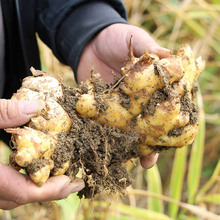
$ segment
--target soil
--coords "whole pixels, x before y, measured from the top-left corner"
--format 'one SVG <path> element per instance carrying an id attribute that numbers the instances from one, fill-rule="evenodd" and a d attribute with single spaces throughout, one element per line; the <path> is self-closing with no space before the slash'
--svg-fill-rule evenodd
<path id="1" fill-rule="evenodd" d="M 130 100 L 129 96 L 125 94 L 121 89 L 119 93 L 120 97 L 121 103 L 120 103 L 124 108 L 129 109 L 130 105 Z"/>
<path id="2" fill-rule="evenodd" d="M 92 198 L 97 194 L 99 194 L 103 191 L 106 191 L 112 194 L 119 192 L 123 193 L 127 186 L 131 184 L 131 180 L 128 173 L 122 164 L 130 159 L 138 157 L 138 151 L 137 144 L 139 141 L 139 134 L 135 132 L 124 132 L 118 129 L 103 125 L 100 124 L 94 120 L 79 117 L 74 110 L 75 106 L 75 101 L 81 89 L 79 88 L 73 88 L 63 87 L 64 99 L 59 101 L 63 107 L 73 120 L 74 122 L 71 131 L 68 133 L 62 133 L 59 138 L 60 147 L 54 152 L 55 166 L 59 167 L 61 165 L 71 157 L 71 164 L 69 170 L 65 173 L 73 179 L 80 168 L 82 171 L 82 178 L 84 179 L 86 187 L 78 193 L 79 197 Z M 96 81 L 97 88 L 96 92 L 97 96 L 104 93 L 101 85 Z M 87 90 L 84 83 L 83 85 L 83 91 Z"/>
<path id="3" fill-rule="evenodd" d="M 41 168 L 45 166 L 47 165 L 45 164 L 47 164 L 45 159 L 43 158 L 37 160 L 35 159 L 33 160 L 31 164 L 28 165 L 26 169 L 27 173 L 33 173 L 37 171 Z"/>
<path id="4" fill-rule="evenodd" d="M 190 114 L 190 120 L 188 124 L 194 124 L 198 122 L 198 110 L 195 104 L 193 103 L 192 102 L 190 98 L 189 97 L 188 92 L 189 91 L 185 90 L 185 94 L 183 96 L 180 101 L 181 101 L 181 110 L 182 112 L 186 112 Z M 196 91 L 194 88 L 193 92 L 193 96 L 195 96 Z"/>
<path id="5" fill-rule="evenodd" d="M 152 96 L 148 102 L 144 107 L 144 109 L 143 113 L 149 115 L 154 115 L 156 105 L 161 103 L 167 100 L 168 98 L 168 96 L 164 90 L 165 89 L 161 89 L 159 90 L 154 92 Z"/>
<path id="6" fill-rule="evenodd" d="M 178 127 L 180 128 L 173 129 L 169 131 L 168 136 L 176 136 L 177 137 L 181 135 L 184 130 L 184 127 Z"/>

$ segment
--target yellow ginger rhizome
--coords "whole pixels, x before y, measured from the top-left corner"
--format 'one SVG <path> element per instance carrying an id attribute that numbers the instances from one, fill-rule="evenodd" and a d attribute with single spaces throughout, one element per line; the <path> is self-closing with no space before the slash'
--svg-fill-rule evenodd
<path id="1" fill-rule="evenodd" d="M 131 184 L 131 179 L 122 164 L 128 160 L 173 148 L 183 147 L 192 143 L 198 131 L 198 111 L 193 101 L 196 90 L 193 86 L 195 81 L 204 68 L 205 64 L 201 58 L 195 59 L 192 50 L 188 45 L 184 45 L 178 50 L 176 55 L 171 55 L 167 58 L 159 59 L 157 55 L 152 55 L 147 52 L 139 58 L 134 57 L 131 44 L 128 61 L 125 66 L 121 69 L 122 77 L 118 79 L 111 85 L 107 85 L 92 70 L 90 79 L 76 87 L 66 87 L 55 78 L 44 72 L 32 69 L 33 76 L 27 77 L 23 80 L 22 87 L 13 95 L 12 99 L 24 100 L 43 99 L 46 107 L 36 116 L 31 118 L 30 122 L 23 127 L 6 129 L 12 136 L 11 140 L 14 151 L 10 157 L 11 164 L 25 169 L 32 180 L 39 186 L 45 183 L 51 175 L 67 175 L 73 180 L 80 169 L 86 186 L 78 195 L 82 197 L 91 198 L 105 190 L 109 193 L 123 192 L 126 187 Z"/>

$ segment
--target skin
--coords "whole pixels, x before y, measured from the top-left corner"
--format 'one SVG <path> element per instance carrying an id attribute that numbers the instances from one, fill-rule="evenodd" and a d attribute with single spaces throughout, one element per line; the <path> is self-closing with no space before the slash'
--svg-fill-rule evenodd
<path id="1" fill-rule="evenodd" d="M 84 50 L 80 60 L 77 72 L 79 82 L 85 80 L 89 77 L 90 70 L 94 67 L 96 72 L 102 73 L 101 77 L 108 83 L 112 82 L 114 78 L 112 72 L 113 70 L 115 74 L 120 75 L 120 69 L 125 63 L 128 53 L 129 43 L 131 35 L 133 36 L 133 45 L 134 55 L 138 57 L 142 55 L 146 49 L 151 53 L 156 53 L 160 58 L 170 56 L 170 51 L 159 46 L 151 36 L 145 31 L 137 27 L 125 24 L 113 24 L 102 31 L 90 42 Z M 65 198 L 70 194 L 79 191 L 84 188 L 84 182 L 80 179 L 76 178 L 74 182 L 70 182 L 68 177 L 63 175 L 54 177 L 50 177 L 46 183 L 42 187 L 38 187 L 31 181 L 27 175 L 22 174 L 17 170 L 9 165 L 0 163 L 0 175 L 1 179 L 0 184 L 0 209 L 12 209 L 21 205 L 34 202 L 56 200 Z M 44 106 L 43 102 L 38 100 L 32 101 L 24 101 L 0 99 L 0 129 L 15 127 L 20 126 L 28 122 L 32 116 L 36 115 Z M 158 154 L 140 158 L 141 165 L 145 168 L 150 168 L 157 162 Z"/>
<path id="2" fill-rule="evenodd" d="M 0 185 L 0 209 L 12 209 L 21 205 L 34 202 L 42 201 L 46 201 L 57 200 L 65 198 L 70 194 L 79 191 L 84 188 L 84 182 L 80 179 L 76 178 L 74 182 L 71 182 L 69 178 L 63 175 L 49 178 L 47 182 L 41 187 L 37 187 L 30 179 L 27 175 L 22 174 L 17 170 L 9 165 L 0 163 L 0 178 L 1 176 Z M 0 99 L 0 128 L 2 129 L 12 127 L 16 127 L 24 124 L 28 122 L 32 116 L 38 113 L 44 106 L 44 102 L 40 101 L 26 101 L 10 100 Z"/>
<path id="3" fill-rule="evenodd" d="M 142 29 L 135 26 L 130 25 L 126 24 L 114 24 L 109 26 L 103 30 L 93 39 L 91 41 L 84 50 L 79 63 L 77 71 L 77 77 L 78 81 L 84 81 L 90 76 L 90 72 L 91 68 L 94 68 L 96 72 L 100 73 L 103 80 L 109 83 L 113 82 L 114 78 L 112 71 L 117 75 L 120 76 L 120 70 L 125 64 L 128 56 L 129 46 L 131 35 L 133 38 L 133 44 L 134 56 L 139 57 L 144 54 L 145 49 L 147 49 L 149 53 L 157 54 L 160 58 L 164 58 L 170 56 L 171 51 L 165 48 L 160 47 L 156 42 L 147 32 Z M 151 168 L 156 162 L 159 154 L 155 154 L 149 156 L 140 158 L 141 165 L 145 168 Z"/>

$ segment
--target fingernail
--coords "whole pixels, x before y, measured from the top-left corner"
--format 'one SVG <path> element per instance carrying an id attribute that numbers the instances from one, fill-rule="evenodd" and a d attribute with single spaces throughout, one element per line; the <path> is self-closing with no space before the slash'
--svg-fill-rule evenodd
<path id="1" fill-rule="evenodd" d="M 29 115 L 34 115 L 40 112 L 45 106 L 45 102 L 42 100 L 32 100 L 30 101 L 20 101 L 19 106 L 20 104 L 20 109 L 22 113 L 22 114 Z"/>
<path id="2" fill-rule="evenodd" d="M 68 185 L 66 190 L 70 193 L 74 193 L 79 191 L 83 189 L 85 186 L 85 184 L 83 180 L 78 178 L 75 179 L 75 180 Z"/>

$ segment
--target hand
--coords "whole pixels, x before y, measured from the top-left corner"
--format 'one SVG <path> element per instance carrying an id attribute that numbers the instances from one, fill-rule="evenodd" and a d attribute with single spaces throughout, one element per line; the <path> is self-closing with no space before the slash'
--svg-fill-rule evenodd
<path id="1" fill-rule="evenodd" d="M 30 179 L 29 177 L 25 175 L 20 173 L 9 165 L 7 165 L 0 163 L 0 209 L 12 209 L 21 205 L 34 202 L 56 200 L 66 198 L 69 194 L 74 192 L 79 191 L 84 188 L 84 184 L 83 180 L 76 178 L 74 182 L 71 182 L 69 178 L 63 175 L 49 178 L 47 182 L 41 187 L 36 186 Z M 19 126 L 24 124 L 28 122 L 32 116 L 38 113 L 44 106 L 44 102 L 39 100 L 33 101 L 28 101 L 8 100 L 0 99 L 0 128 L 6 128 Z"/>
<path id="2" fill-rule="evenodd" d="M 144 54 L 145 49 L 147 49 L 149 53 L 157 54 L 160 58 L 168 57 L 171 53 L 171 51 L 165 48 L 160 47 L 155 41 L 147 32 L 142 29 L 135 26 L 130 25 L 126 24 L 114 24 L 109 26 L 100 32 L 87 46 L 84 50 L 81 57 L 78 67 L 77 72 L 77 76 L 78 82 L 83 81 L 90 77 L 90 72 L 93 67 L 95 68 L 95 72 L 97 72 L 101 74 L 102 79 L 108 83 L 114 82 L 114 76 L 112 73 L 113 70 L 115 74 L 120 75 L 121 73 L 121 68 L 125 65 L 128 54 L 131 35 L 133 38 L 133 44 L 134 56 L 139 57 Z"/>
<path id="3" fill-rule="evenodd" d="M 160 47 L 150 35 L 144 30 L 134 26 L 125 24 L 114 24 L 109 26 L 100 32 L 87 46 L 82 54 L 77 71 L 77 78 L 79 82 L 87 79 L 90 75 L 90 70 L 94 67 L 96 72 L 100 73 L 103 80 L 110 84 L 114 79 L 113 70 L 116 75 L 120 75 L 120 69 L 125 63 L 128 56 L 129 46 L 131 36 L 133 36 L 133 45 L 134 55 L 138 57 L 144 54 L 145 49 L 147 49 L 149 53 L 157 54 L 160 58 L 168 57 L 171 53 L 171 51 L 165 48 Z M 141 165 L 145 168 L 150 168 L 157 162 L 158 154 L 145 157 L 140 158 Z"/>

